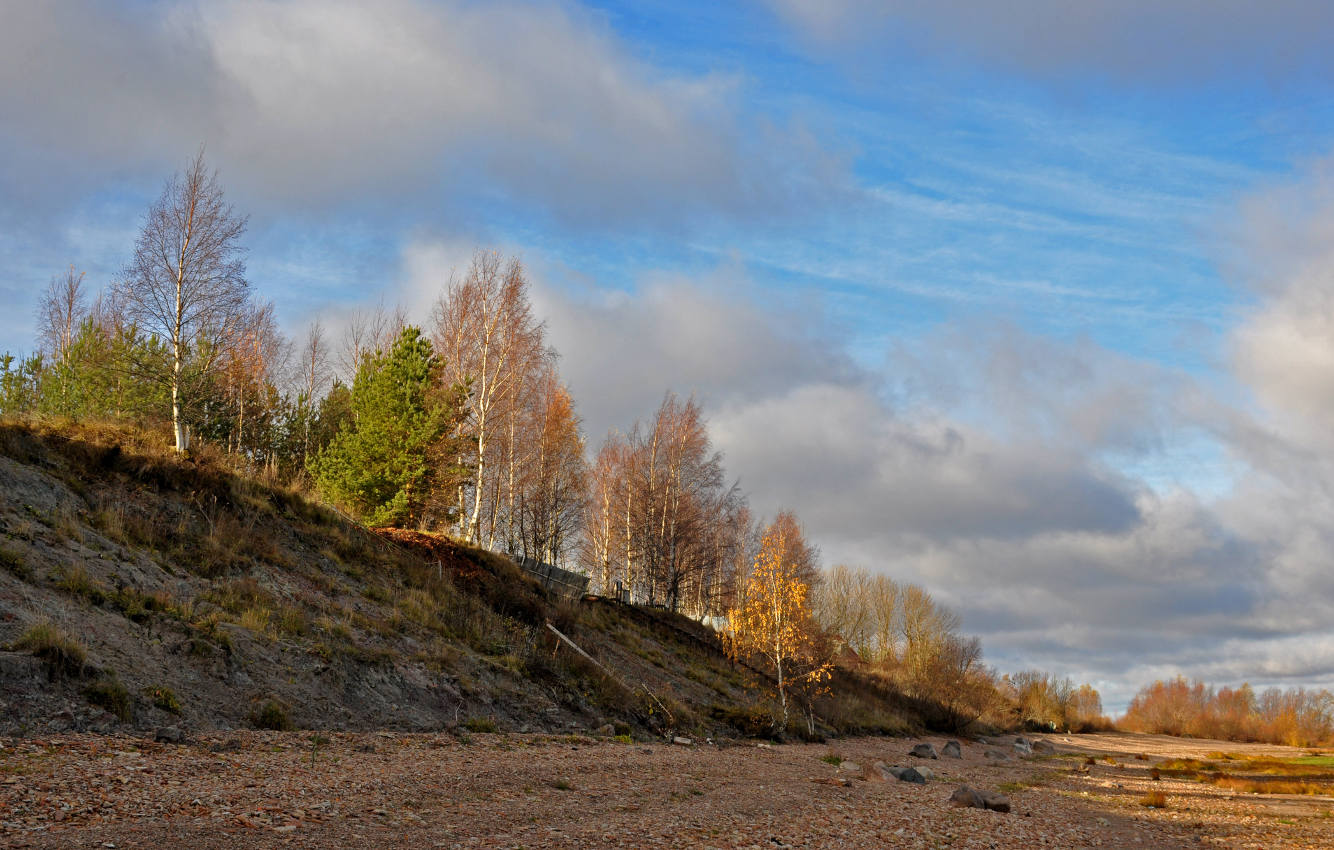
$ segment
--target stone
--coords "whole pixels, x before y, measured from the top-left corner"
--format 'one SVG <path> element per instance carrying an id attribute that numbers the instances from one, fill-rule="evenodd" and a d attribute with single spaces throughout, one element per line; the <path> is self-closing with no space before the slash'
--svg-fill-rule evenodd
<path id="1" fill-rule="evenodd" d="M 912 768 L 909 769 L 914 770 L 926 781 L 929 782 L 935 779 L 935 774 L 930 768 L 923 766 Z"/>
<path id="2" fill-rule="evenodd" d="M 984 791 L 980 792 L 986 809 L 1002 813 L 1008 813 L 1012 810 L 1010 802 L 1006 796 L 1000 793 Z"/>
<path id="3" fill-rule="evenodd" d="M 980 792 L 967 785 L 962 785 L 953 792 L 949 798 L 949 802 L 956 807 L 968 807 L 972 808 L 985 809 L 985 801 Z"/>
<path id="4" fill-rule="evenodd" d="M 179 727 L 173 726 L 165 726 L 156 728 L 154 735 L 154 740 L 159 743 L 175 744 L 177 745 L 185 743 L 186 737 L 184 733 Z"/>
<path id="5" fill-rule="evenodd" d="M 961 746 L 959 742 L 955 740 L 950 740 L 944 744 L 941 753 L 945 757 L 958 759 L 962 759 Z"/>
<path id="6" fill-rule="evenodd" d="M 916 768 L 903 768 L 898 774 L 897 779 L 902 782 L 909 782 L 911 783 L 925 785 L 927 780 Z"/>
<path id="7" fill-rule="evenodd" d="M 937 759 L 938 756 L 933 745 L 926 743 L 922 743 L 914 746 L 910 752 L 911 756 L 928 759 Z"/>
<path id="8" fill-rule="evenodd" d="M 1033 753 L 1043 755 L 1054 755 L 1057 751 L 1055 746 L 1047 740 L 1037 740 L 1032 742 L 1031 747 Z"/>
<path id="9" fill-rule="evenodd" d="M 1012 756 L 1007 752 L 997 749 L 987 749 L 984 753 L 985 758 L 995 761 L 1007 762 L 1012 760 Z"/>
<path id="10" fill-rule="evenodd" d="M 862 769 L 860 765 L 854 762 L 845 760 L 839 763 L 838 767 L 840 770 L 852 773 L 860 772 Z"/>
<path id="11" fill-rule="evenodd" d="M 887 777 L 882 769 L 886 766 L 882 762 L 878 762 L 873 765 L 865 769 L 862 777 L 865 781 L 874 783 L 887 781 Z"/>
<path id="12" fill-rule="evenodd" d="M 1017 740 L 1012 747 L 1015 752 L 1023 756 L 1029 756 L 1033 755 L 1033 751 L 1032 746 L 1025 741 Z"/>
<path id="13" fill-rule="evenodd" d="M 672 740 L 673 744 L 685 746 L 689 746 L 693 743 L 690 738 L 681 736 L 675 736 Z"/>
<path id="14" fill-rule="evenodd" d="M 978 790 L 966 785 L 962 785 L 953 792 L 950 798 L 950 804 L 959 807 L 969 807 L 1007 813 L 1011 811 L 1010 802 L 1004 795 L 998 793 Z"/>

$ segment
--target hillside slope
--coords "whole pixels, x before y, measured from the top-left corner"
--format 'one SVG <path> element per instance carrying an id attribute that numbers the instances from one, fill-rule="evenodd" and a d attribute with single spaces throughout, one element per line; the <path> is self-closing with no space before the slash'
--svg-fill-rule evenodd
<path id="1" fill-rule="evenodd" d="M 151 438 L 119 428 L 5 423 L 0 432 L 0 733 L 179 726 L 198 730 L 237 727 L 430 730 L 463 728 L 550 731 L 588 730 L 612 724 L 619 733 L 721 735 L 763 730 L 766 723 L 753 672 L 727 659 L 712 632 L 684 617 L 602 601 L 562 602 L 551 597 L 504 558 L 428 535 L 368 531 L 295 493 L 232 473 L 215 458 L 177 459 Z M 914 726 L 912 706 L 863 681 L 823 707 L 828 731 L 896 731 Z M 592 661 L 559 639 L 548 623 L 575 642 Z"/>

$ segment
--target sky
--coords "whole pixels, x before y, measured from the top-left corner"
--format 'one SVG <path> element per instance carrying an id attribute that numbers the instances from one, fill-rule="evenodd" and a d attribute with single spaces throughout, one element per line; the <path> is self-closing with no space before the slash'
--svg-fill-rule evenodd
<path id="1" fill-rule="evenodd" d="M 0 1 L 0 319 L 0 350 L 32 350 L 36 298 L 71 263 L 102 288 L 125 268 L 145 210 L 201 144 L 235 207 L 248 215 L 248 279 L 294 336 L 317 317 L 335 332 L 356 309 L 398 303 L 418 320 L 478 247 L 521 256 L 593 449 L 609 431 L 650 415 L 668 388 L 701 400 L 714 442 L 760 514 L 794 509 L 827 563 L 850 563 L 921 585 L 956 610 L 998 670 L 1042 669 L 1096 685 L 1115 712 L 1147 681 L 1180 674 L 1223 685 L 1334 687 L 1334 52 L 1327 49 L 1334 7 L 1323 0 L 881 0 L 744 0 L 740 2 L 465 2 L 422 0 Z"/>

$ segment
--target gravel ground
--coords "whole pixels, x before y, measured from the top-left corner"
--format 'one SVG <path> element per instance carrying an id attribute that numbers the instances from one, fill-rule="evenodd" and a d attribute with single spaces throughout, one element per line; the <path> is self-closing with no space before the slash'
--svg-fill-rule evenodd
<path id="1" fill-rule="evenodd" d="M 1083 774 L 1083 752 L 1143 753 L 1134 736 L 1051 736 L 1067 755 L 993 764 L 983 754 L 992 746 L 964 741 L 963 758 L 926 761 L 938 777 L 924 786 L 874 780 L 874 761 L 895 765 L 923 764 L 907 756 L 914 739 L 847 739 L 824 745 L 730 746 L 624 743 L 580 737 L 486 735 L 332 734 L 312 752 L 312 733 L 235 733 L 202 737 L 182 747 L 93 734 L 7 741 L 0 751 L 0 847 L 241 847 L 741 847 L 1066 848 L 1099 847 L 1330 847 L 1334 830 L 1329 801 L 1302 801 L 1302 813 L 1242 799 L 1194 783 L 1151 783 L 1169 795 L 1169 808 L 1149 811 L 1134 801 L 1150 783 L 1147 760 L 1095 765 Z M 949 806 L 948 797 L 960 782 L 1010 795 L 1014 810 L 1008 814 Z M 863 767 L 829 764 L 833 754 Z M 946 739 L 928 738 L 939 749 Z"/>

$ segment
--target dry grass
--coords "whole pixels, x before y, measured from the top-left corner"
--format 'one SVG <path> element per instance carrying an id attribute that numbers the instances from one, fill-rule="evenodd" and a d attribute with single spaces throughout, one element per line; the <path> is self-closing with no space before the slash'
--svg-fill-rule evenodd
<path id="1" fill-rule="evenodd" d="M 74 638 L 51 622 L 47 621 L 35 624 L 26 631 L 12 647 L 17 650 L 27 651 L 46 662 L 49 673 L 53 679 L 64 675 L 81 676 L 87 667 L 87 653 L 83 646 Z"/>
<path id="2" fill-rule="evenodd" d="M 1163 809 L 1167 808 L 1168 803 L 1166 795 L 1162 792 L 1158 791 L 1150 791 L 1138 799 L 1137 803 L 1141 806 L 1148 808 Z"/>

